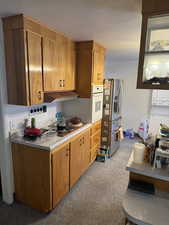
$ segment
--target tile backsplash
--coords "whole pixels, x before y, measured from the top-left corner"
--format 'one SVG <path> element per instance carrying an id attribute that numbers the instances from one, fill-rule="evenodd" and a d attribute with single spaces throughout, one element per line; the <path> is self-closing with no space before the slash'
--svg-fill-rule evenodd
<path id="1" fill-rule="evenodd" d="M 31 119 L 33 116 L 36 120 L 36 126 L 37 128 L 41 128 L 55 121 L 56 120 L 55 117 L 57 112 L 62 112 L 62 104 L 63 103 L 59 102 L 58 103 L 44 104 L 41 106 L 46 105 L 47 107 L 47 112 L 42 113 L 44 112 L 30 113 L 30 111 L 31 109 L 36 107 L 37 106 L 29 107 L 13 105 L 6 105 L 5 111 L 6 121 L 7 121 L 6 128 L 10 131 L 12 132 L 16 130 L 23 130 L 24 119 L 29 118 Z"/>

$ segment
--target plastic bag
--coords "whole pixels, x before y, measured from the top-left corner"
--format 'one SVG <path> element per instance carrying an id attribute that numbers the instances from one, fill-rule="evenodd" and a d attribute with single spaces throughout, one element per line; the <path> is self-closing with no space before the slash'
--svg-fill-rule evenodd
<path id="1" fill-rule="evenodd" d="M 148 137 L 149 124 L 148 120 L 144 120 L 142 121 L 141 122 L 139 126 L 138 133 L 138 135 L 145 141 Z"/>

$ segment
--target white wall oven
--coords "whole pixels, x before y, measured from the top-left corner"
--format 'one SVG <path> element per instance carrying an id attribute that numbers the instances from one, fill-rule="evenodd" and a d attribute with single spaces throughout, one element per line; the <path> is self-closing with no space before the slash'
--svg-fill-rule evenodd
<path id="1" fill-rule="evenodd" d="M 103 85 L 96 85 L 92 86 L 92 93 L 91 98 L 78 98 L 74 100 L 70 101 L 67 101 L 63 103 L 63 112 L 65 116 L 70 117 L 77 116 L 81 118 L 84 122 L 92 122 L 92 123 L 102 119 L 103 105 Z"/>
<path id="2" fill-rule="evenodd" d="M 92 122 L 95 122 L 102 119 L 103 103 L 103 86 L 101 85 L 95 85 L 97 86 L 93 86 L 92 91 Z"/>

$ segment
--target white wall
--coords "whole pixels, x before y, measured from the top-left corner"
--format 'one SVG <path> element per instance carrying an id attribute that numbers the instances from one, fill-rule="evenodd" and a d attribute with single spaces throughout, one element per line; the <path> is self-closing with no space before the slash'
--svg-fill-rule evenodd
<path id="1" fill-rule="evenodd" d="M 150 114 L 150 127 L 149 131 L 153 134 L 155 135 L 159 131 L 160 125 L 160 123 L 163 123 L 169 126 L 169 107 L 165 106 L 152 106 Z"/>
<path id="2" fill-rule="evenodd" d="M 47 106 L 47 112 L 43 113 L 36 113 L 30 114 L 30 110 L 31 108 L 35 108 L 36 106 L 31 107 L 27 107 L 14 105 L 6 105 L 5 109 L 6 125 L 6 126 L 9 132 L 11 129 L 11 128 L 15 130 L 15 129 L 23 131 L 24 119 L 34 117 L 36 120 L 36 126 L 37 128 L 41 128 L 55 121 L 55 118 L 56 112 L 62 112 L 62 103 L 60 102 L 56 103 L 46 104 L 42 104 Z M 39 108 L 42 105 L 38 105 Z"/>
<path id="3" fill-rule="evenodd" d="M 151 91 L 149 90 L 142 90 L 136 89 L 137 75 L 138 64 L 138 60 L 128 61 L 122 61 L 114 62 L 109 59 L 107 59 L 105 68 L 106 78 L 118 78 L 123 80 L 124 82 L 123 100 L 122 105 L 122 111 L 123 123 L 124 129 L 129 128 L 134 128 L 135 131 L 137 131 L 139 124 L 141 120 L 149 118 L 150 108 Z"/>

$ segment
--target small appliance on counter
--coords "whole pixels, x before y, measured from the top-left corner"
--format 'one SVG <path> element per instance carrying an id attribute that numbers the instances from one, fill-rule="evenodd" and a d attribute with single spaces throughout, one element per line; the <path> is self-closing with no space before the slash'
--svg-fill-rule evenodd
<path id="1" fill-rule="evenodd" d="M 25 120 L 25 125 L 24 134 L 24 138 L 26 138 L 32 140 L 36 140 L 36 138 L 41 136 L 42 132 L 42 130 L 37 128 L 36 129 L 35 118 L 32 118 L 31 121 L 31 127 L 27 127 L 29 126 L 27 124 L 28 120 Z"/>
<path id="2" fill-rule="evenodd" d="M 68 126 L 72 128 L 78 128 L 84 125 L 83 124 L 83 123 L 81 119 L 77 117 L 75 117 L 71 118 L 68 122 Z"/>
<path id="3" fill-rule="evenodd" d="M 83 121 L 78 117 L 74 117 L 67 119 L 65 118 L 61 112 L 57 112 L 59 113 L 56 113 L 56 121 L 52 124 L 48 125 L 46 128 L 42 128 L 40 129 L 36 128 L 36 124 L 35 118 L 32 118 L 31 121 L 31 126 L 28 126 L 28 121 L 26 118 L 25 122 L 24 137 L 24 138 L 30 140 L 28 141 L 33 141 L 40 137 L 42 138 L 46 136 L 54 136 L 63 137 L 80 128 L 84 125 Z"/>
<path id="4" fill-rule="evenodd" d="M 75 130 L 83 126 L 84 124 L 80 118 L 78 117 L 73 117 L 70 119 L 66 120 L 63 116 L 63 114 L 57 122 L 57 135 L 61 137 L 65 136 Z"/>

